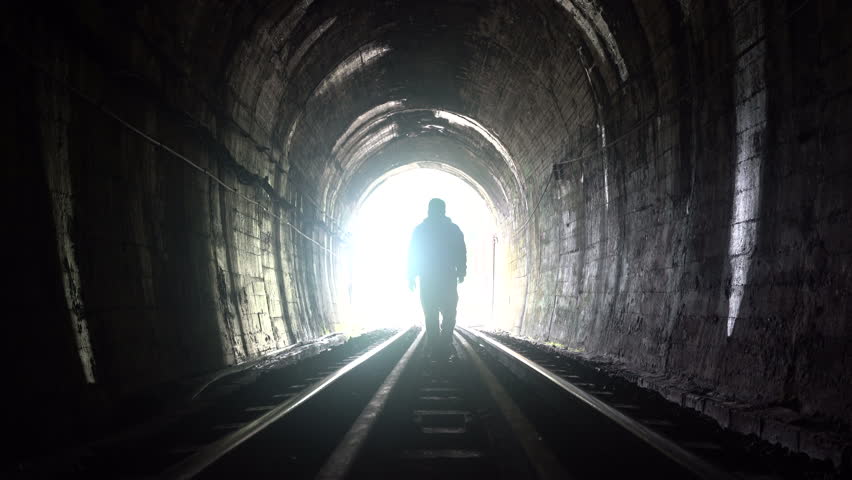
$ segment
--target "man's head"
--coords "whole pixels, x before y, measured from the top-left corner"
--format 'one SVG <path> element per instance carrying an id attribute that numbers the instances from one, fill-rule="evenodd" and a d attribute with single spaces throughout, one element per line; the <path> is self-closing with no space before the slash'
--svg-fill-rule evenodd
<path id="1" fill-rule="evenodd" d="M 440 217 L 445 215 L 446 210 L 446 206 L 444 201 L 438 198 L 434 198 L 429 201 L 428 207 L 428 217 Z"/>

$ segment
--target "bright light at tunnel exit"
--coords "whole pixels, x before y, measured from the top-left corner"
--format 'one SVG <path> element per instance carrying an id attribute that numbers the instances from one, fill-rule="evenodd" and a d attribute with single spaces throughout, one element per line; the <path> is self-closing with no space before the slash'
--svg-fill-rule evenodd
<path id="1" fill-rule="evenodd" d="M 414 324 L 424 324 L 419 298 L 419 284 L 413 293 L 408 289 L 407 272 L 408 248 L 414 228 L 426 218 L 429 199 L 438 197 L 446 202 L 446 214 L 463 232 L 467 249 L 467 277 L 458 287 L 459 297 L 457 325 L 474 325 L 488 323 L 492 310 L 494 237 L 497 233 L 494 215 L 482 196 L 472 187 L 456 176 L 436 169 L 414 168 L 391 176 L 372 191 L 363 201 L 349 224 L 351 240 L 338 271 L 338 302 L 346 304 L 340 312 L 347 330 L 354 332 L 388 327 L 401 328 Z"/>

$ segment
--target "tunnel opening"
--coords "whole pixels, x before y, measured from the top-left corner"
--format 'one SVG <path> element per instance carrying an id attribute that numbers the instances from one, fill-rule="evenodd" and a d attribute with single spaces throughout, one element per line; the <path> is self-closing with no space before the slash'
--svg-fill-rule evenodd
<path id="1" fill-rule="evenodd" d="M 426 217 L 426 206 L 431 198 L 441 198 L 447 203 L 447 216 L 463 230 L 467 249 L 467 277 L 459 286 L 458 324 L 471 326 L 481 325 L 494 327 L 510 323 L 502 306 L 507 287 L 506 251 L 500 239 L 503 235 L 495 207 L 482 186 L 459 170 L 447 165 L 433 162 L 418 162 L 391 170 L 374 181 L 365 191 L 355 208 L 347 226 L 346 243 L 337 256 L 336 277 L 339 329 L 350 334 L 380 328 L 403 328 L 412 324 L 422 324 L 422 311 L 419 304 L 418 290 L 409 291 L 406 280 L 407 257 L 412 231 Z"/>
<path id="2" fill-rule="evenodd" d="M 425 216 L 428 199 L 450 193 L 448 216 L 462 215 L 460 226 L 476 255 L 468 256 L 468 277 L 460 287 L 459 324 L 478 324 L 517 332 L 525 311 L 528 279 L 526 275 L 529 259 L 517 259 L 530 240 L 528 223 L 518 219 L 529 217 L 524 189 L 526 183 L 509 151 L 494 130 L 471 116 L 402 98 L 368 107 L 343 129 L 330 152 L 332 157 L 321 178 L 321 196 L 328 216 L 347 226 L 344 235 L 335 241 L 337 254 L 326 263 L 329 297 L 333 297 L 335 327 L 338 331 L 353 332 L 422 321 L 418 295 L 407 291 L 404 271 L 406 252 L 413 229 Z M 393 230 L 392 239 L 378 233 L 389 227 Z M 387 295 L 393 305 L 379 292 L 397 292 Z M 366 278 L 358 272 L 369 272 Z"/>

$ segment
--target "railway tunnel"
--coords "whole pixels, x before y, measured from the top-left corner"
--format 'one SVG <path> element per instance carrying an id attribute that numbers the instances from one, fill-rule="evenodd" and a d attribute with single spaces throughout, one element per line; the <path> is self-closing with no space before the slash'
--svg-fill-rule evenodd
<path id="1" fill-rule="evenodd" d="M 477 314 L 458 320 L 540 342 L 618 370 L 640 384 L 708 414 L 725 427 L 759 436 L 816 458 L 840 458 L 852 416 L 850 304 L 852 233 L 850 210 L 852 92 L 852 11 L 846 2 L 758 0 L 701 1 L 506 0 L 426 2 L 317 0 L 108 2 L 94 0 L 52 5 L 6 5 L 4 19 L 3 129 L 7 316 L 4 347 L 10 420 L 23 455 L 76 441 L 80 433 L 123 418 L 127 397 L 176 388 L 188 379 L 256 361 L 294 345 L 365 328 L 347 296 L 351 222 L 374 194 L 410 175 L 427 172 L 470 191 L 494 227 L 470 256 L 482 265 Z M 410 214 L 416 223 L 426 214 L 426 204 Z"/>

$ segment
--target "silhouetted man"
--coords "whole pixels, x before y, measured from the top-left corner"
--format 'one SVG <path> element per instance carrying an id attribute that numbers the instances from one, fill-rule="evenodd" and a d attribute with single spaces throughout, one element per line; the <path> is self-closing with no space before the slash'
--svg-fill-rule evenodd
<path id="1" fill-rule="evenodd" d="M 425 317 L 427 352 L 433 355 L 445 355 L 452 341 L 452 336 L 456 318 L 456 310 L 458 301 L 457 284 L 462 282 L 466 274 L 466 249 L 462 232 L 445 214 L 445 202 L 435 197 L 428 203 L 428 217 L 414 230 L 409 251 L 409 287 L 413 292 L 416 277 L 420 276 L 420 295 Z M 439 329 L 439 312 L 443 318 Z"/>

